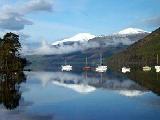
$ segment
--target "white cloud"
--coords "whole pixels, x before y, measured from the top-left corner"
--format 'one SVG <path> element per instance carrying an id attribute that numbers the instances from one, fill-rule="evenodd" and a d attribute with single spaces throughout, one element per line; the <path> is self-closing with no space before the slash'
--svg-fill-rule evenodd
<path id="1" fill-rule="evenodd" d="M 45 55 L 60 54 L 65 54 L 74 52 L 78 51 L 82 51 L 89 48 L 99 47 L 99 44 L 95 43 L 93 43 L 83 42 L 81 45 L 77 43 L 75 43 L 72 45 L 64 45 L 57 47 L 53 46 L 49 44 L 45 41 L 42 41 L 42 42 L 41 46 L 35 49 L 30 50 L 32 49 L 28 48 L 30 47 L 24 46 L 24 51 L 22 48 L 22 53 L 26 55 L 26 54 L 29 55 Z"/>
<path id="2" fill-rule="evenodd" d="M 53 2 L 52 2 L 49 0 L 29 0 L 28 2 L 24 3 L 21 5 L 3 5 L 0 9 L 1 13 L 0 14 L 0 25 L 1 29 L 8 30 L 20 30 L 25 29 L 23 28 L 27 25 L 32 25 L 33 23 L 32 21 L 27 18 L 26 19 L 26 15 L 34 12 L 41 11 L 48 11 L 46 12 L 52 11 L 53 6 Z"/>
<path id="3" fill-rule="evenodd" d="M 23 13 L 28 13 L 38 11 L 50 11 L 48 12 L 52 11 L 53 6 L 53 2 L 50 0 L 32 0 L 27 3 L 23 5 L 25 6 L 23 7 L 22 10 Z"/>

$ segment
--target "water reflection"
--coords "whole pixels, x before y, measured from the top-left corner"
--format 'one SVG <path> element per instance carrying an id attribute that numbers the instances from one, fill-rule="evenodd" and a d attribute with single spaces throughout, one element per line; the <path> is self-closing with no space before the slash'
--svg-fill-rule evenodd
<path id="1" fill-rule="evenodd" d="M 160 97 L 151 92 L 159 93 L 158 92 L 159 87 L 160 89 L 159 80 L 155 80 L 143 73 L 137 73 L 124 75 L 120 73 L 116 73 L 108 71 L 107 73 L 83 72 L 76 73 L 68 72 L 25 72 L 16 73 L 6 73 L 0 74 L 1 81 L 0 86 L 0 103 L 1 101 L 0 110 L 0 116 L 5 119 L 22 120 L 24 119 L 29 120 L 48 120 L 59 119 L 63 120 L 70 119 L 83 120 L 92 119 L 104 119 L 108 118 L 112 120 L 116 119 L 114 113 L 118 113 L 119 115 L 118 119 L 125 119 L 135 118 L 135 114 L 137 119 L 141 120 L 144 116 L 144 112 L 146 117 L 152 119 L 160 117 L 159 115 L 160 107 Z M 145 80 L 142 76 L 143 74 L 147 77 Z M 140 75 L 134 79 L 135 75 Z M 155 116 L 154 112 L 156 112 L 158 116 Z M 20 84 L 24 82 L 24 84 Z M 87 114 L 91 113 L 91 115 Z M 12 111 L 9 110 L 12 109 Z"/>
<path id="2" fill-rule="evenodd" d="M 126 76 L 129 76 L 127 77 L 134 81 L 138 83 L 138 84 L 151 91 L 157 94 L 158 95 L 160 95 L 160 73 L 157 73 L 153 71 L 149 72 L 138 71 L 134 71 L 132 72 Z"/>
<path id="3" fill-rule="evenodd" d="M 2 72 L 4 73 L 0 73 L 0 104 L 3 104 L 6 108 L 7 109 L 13 109 L 17 108 L 18 105 L 19 107 L 19 102 L 21 98 L 21 92 L 19 91 L 20 87 L 20 84 L 26 80 L 25 76 L 23 72 Z"/>
<path id="4" fill-rule="evenodd" d="M 116 73 L 118 75 L 112 75 L 115 73 L 103 73 L 85 72 L 81 73 L 55 72 L 34 72 L 30 73 L 25 73 L 32 78 L 27 78 L 29 79 L 40 80 L 42 84 L 43 88 L 44 87 L 49 83 L 53 83 L 52 84 L 70 89 L 81 94 L 94 92 L 97 90 L 95 89 L 102 88 L 108 90 L 112 90 L 119 93 L 119 94 L 132 97 L 134 96 L 138 96 L 142 95 L 147 92 L 148 92 L 148 89 L 140 85 L 136 82 L 132 80 L 131 80 L 124 76 L 120 74 L 119 75 Z"/>

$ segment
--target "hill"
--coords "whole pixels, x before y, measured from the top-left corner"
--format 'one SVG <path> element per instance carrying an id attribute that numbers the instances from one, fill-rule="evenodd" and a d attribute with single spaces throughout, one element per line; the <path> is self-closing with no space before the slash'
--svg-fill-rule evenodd
<path id="1" fill-rule="evenodd" d="M 156 57 L 158 53 L 160 57 L 160 28 L 156 29 L 158 30 L 153 31 L 153 32 L 142 39 L 129 46 L 127 49 L 122 52 L 118 53 L 114 55 L 108 59 L 107 60 L 107 64 L 111 66 L 110 67 L 114 69 L 114 68 L 118 69 L 122 67 L 123 66 L 129 66 L 134 68 L 138 68 L 144 66 L 144 65 L 148 65 L 153 66 L 157 64 L 156 61 Z"/>

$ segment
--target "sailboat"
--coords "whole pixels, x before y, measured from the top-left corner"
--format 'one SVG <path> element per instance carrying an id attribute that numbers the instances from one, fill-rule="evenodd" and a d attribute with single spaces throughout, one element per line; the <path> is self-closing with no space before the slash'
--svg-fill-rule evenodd
<path id="1" fill-rule="evenodd" d="M 85 62 L 85 66 L 83 68 L 84 72 L 85 71 L 91 70 L 91 68 L 92 67 L 88 66 L 88 58 L 86 56 Z"/>
<path id="2" fill-rule="evenodd" d="M 125 73 L 130 72 L 130 68 L 124 67 L 122 67 L 122 72 Z"/>
<path id="3" fill-rule="evenodd" d="M 160 66 L 158 64 L 158 53 L 157 55 L 157 65 L 155 66 L 156 72 L 160 72 Z"/>
<path id="4" fill-rule="evenodd" d="M 98 72 L 106 72 L 107 70 L 107 66 L 103 65 L 102 54 L 100 54 L 100 65 L 98 65 L 98 68 L 97 66 L 95 71 Z"/>
<path id="5" fill-rule="evenodd" d="M 151 67 L 147 66 L 144 66 L 143 69 L 143 71 L 151 71 Z"/>
<path id="6" fill-rule="evenodd" d="M 142 67 L 143 71 L 147 72 L 150 71 L 151 71 L 151 67 L 146 65 L 147 66 Z"/>
<path id="7" fill-rule="evenodd" d="M 72 66 L 68 64 L 67 63 L 66 58 L 65 60 L 65 65 L 62 65 L 61 67 L 61 71 L 72 71 Z"/>

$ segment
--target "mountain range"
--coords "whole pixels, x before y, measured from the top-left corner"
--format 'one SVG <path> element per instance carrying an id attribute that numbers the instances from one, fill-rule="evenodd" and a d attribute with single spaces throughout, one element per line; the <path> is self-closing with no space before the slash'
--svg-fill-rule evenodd
<path id="1" fill-rule="evenodd" d="M 113 46 L 114 45 L 119 42 L 119 43 L 126 44 L 131 44 L 129 43 L 133 41 L 133 42 L 136 40 L 132 40 L 130 41 L 130 36 L 134 36 L 138 34 L 138 35 L 143 34 L 145 34 L 150 33 L 141 29 L 135 28 L 128 28 L 126 29 L 125 29 L 117 33 L 115 33 L 111 35 L 105 36 L 106 35 L 96 36 L 89 33 L 80 33 L 75 35 L 75 36 L 68 38 L 58 41 L 52 43 L 53 46 L 60 46 L 69 45 L 79 42 L 77 43 L 92 42 L 96 42 L 94 41 L 98 38 L 105 38 L 106 41 L 103 41 L 109 44 L 110 43 L 111 45 L 111 42 Z M 120 40 L 116 40 L 117 38 L 120 39 Z M 120 41 L 122 39 L 124 40 L 122 41 Z M 125 42 L 124 39 L 126 40 Z M 127 38 L 128 36 L 129 38 Z"/>
<path id="2" fill-rule="evenodd" d="M 149 32 L 140 29 L 134 28 L 128 28 L 116 33 L 115 33 L 111 35 L 106 35 L 96 36 L 89 33 L 80 33 L 70 38 L 67 38 L 60 41 L 53 42 L 51 45 L 44 42 L 43 43 L 41 47 L 32 52 L 34 54 L 32 55 L 27 55 L 28 60 L 32 63 L 29 67 L 30 68 L 34 70 L 40 70 L 38 69 L 47 70 L 52 70 L 59 67 L 60 65 L 64 63 L 64 59 L 65 57 L 67 59 L 67 63 L 77 66 L 84 65 L 85 58 L 87 55 L 89 63 L 94 66 L 99 63 L 99 54 L 101 53 L 105 59 L 110 57 L 114 54 L 118 53 L 124 50 L 130 45 L 138 41 L 138 40 L 143 38 L 149 34 Z"/>

